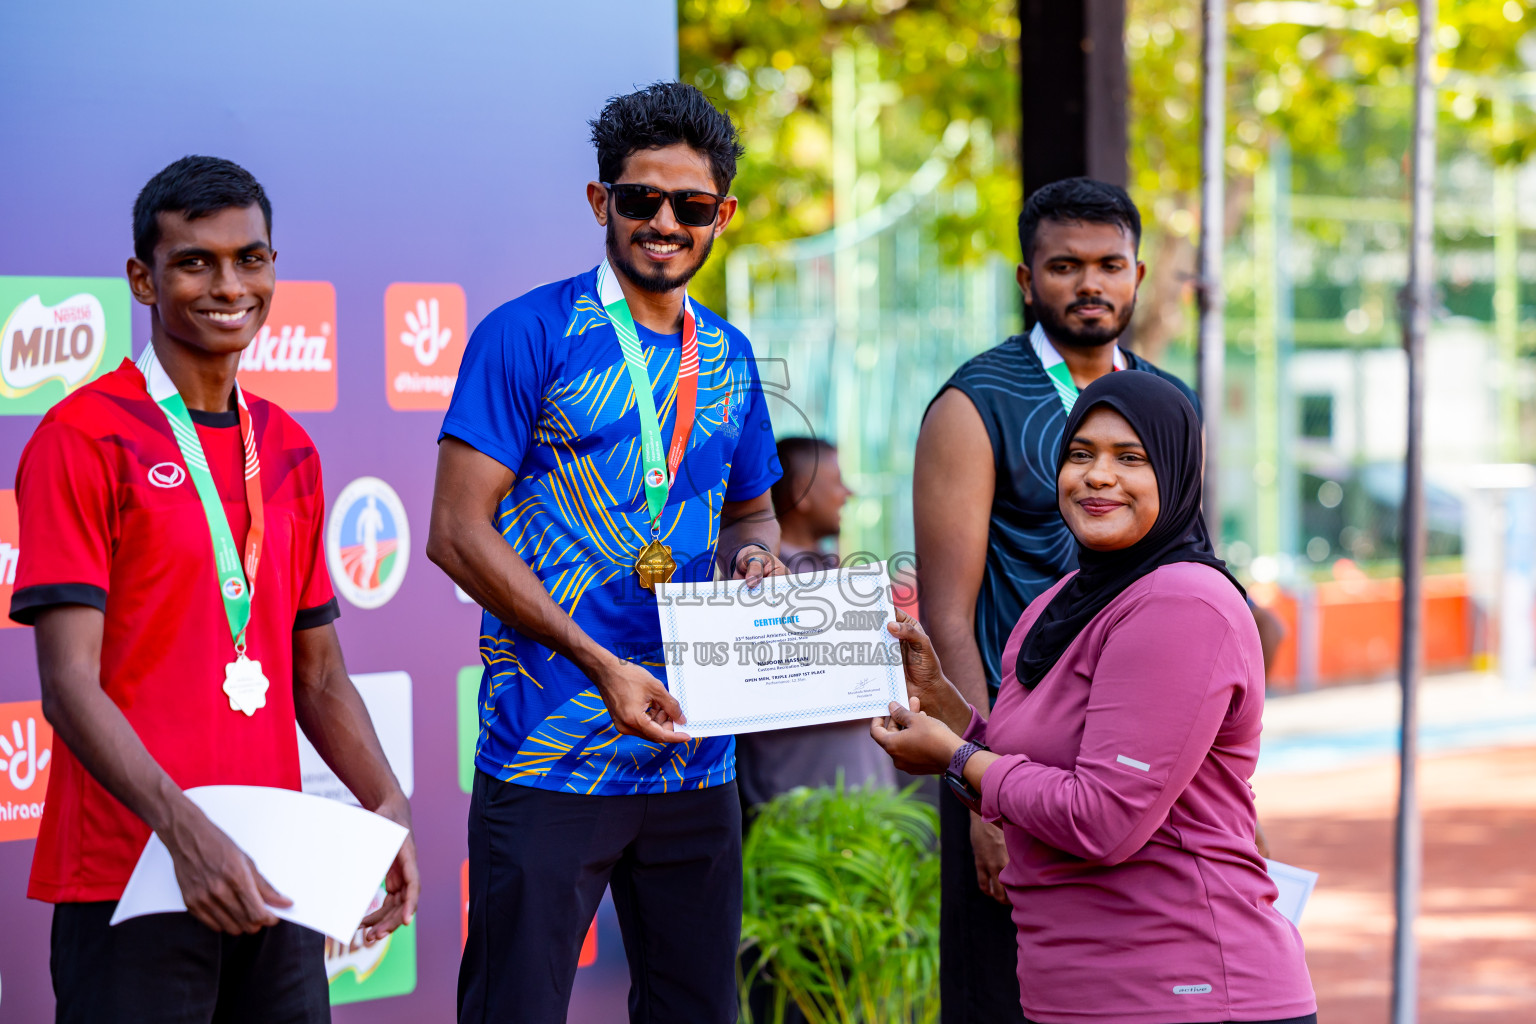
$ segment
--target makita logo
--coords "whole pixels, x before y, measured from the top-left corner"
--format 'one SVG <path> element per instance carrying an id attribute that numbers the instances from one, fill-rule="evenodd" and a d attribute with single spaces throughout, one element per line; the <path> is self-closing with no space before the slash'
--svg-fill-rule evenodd
<path id="1" fill-rule="evenodd" d="M 278 281 L 266 321 L 240 359 L 238 369 L 241 386 L 256 395 L 274 402 L 289 411 L 328 411 L 335 408 L 337 397 L 337 365 L 339 357 L 335 288 L 329 282 Z"/>
<path id="2" fill-rule="evenodd" d="M 28 392 L 53 379 L 62 380 L 68 389 L 85 382 L 100 363 L 106 340 L 106 316 L 101 301 L 91 293 L 79 293 L 54 306 L 45 306 L 38 295 L 31 296 L 14 309 L 7 318 L 0 334 L 0 393 L 15 396 Z"/>
<path id="3" fill-rule="evenodd" d="M 329 372 L 333 367 L 328 351 L 331 324 L 323 323 L 318 335 L 308 335 L 303 325 L 284 325 L 277 334 L 268 326 L 263 326 L 249 347 L 242 353 L 239 364 L 239 372 Z"/>
<path id="4" fill-rule="evenodd" d="M 14 490 L 0 490 L 0 629 L 13 627 L 20 628 L 20 624 L 9 618 L 10 602 L 19 564 L 19 524 Z"/>

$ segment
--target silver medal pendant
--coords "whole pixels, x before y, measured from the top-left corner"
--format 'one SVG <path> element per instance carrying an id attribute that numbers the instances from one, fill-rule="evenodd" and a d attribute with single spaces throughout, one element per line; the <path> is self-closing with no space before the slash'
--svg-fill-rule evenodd
<path id="1" fill-rule="evenodd" d="M 226 678 L 222 687 L 229 699 L 231 709 L 243 713 L 248 717 L 254 715 L 255 711 L 265 706 L 268 681 L 262 672 L 260 662 L 247 658 L 242 652 L 236 660 L 226 665 Z"/>

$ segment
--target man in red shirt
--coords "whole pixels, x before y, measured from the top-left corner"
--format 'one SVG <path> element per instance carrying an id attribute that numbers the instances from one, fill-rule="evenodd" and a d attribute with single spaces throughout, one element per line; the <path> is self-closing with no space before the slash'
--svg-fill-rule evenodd
<path id="1" fill-rule="evenodd" d="M 236 386 L 237 361 L 266 318 L 275 285 L 268 199 L 251 174 L 227 160 L 187 156 L 158 173 L 141 191 L 134 208 L 135 254 L 126 267 L 134 297 L 151 308 L 151 341 L 136 365 L 127 361 L 50 410 L 23 452 L 16 485 L 22 543 L 10 616 L 35 628 L 44 713 L 55 729 L 54 763 L 29 886 L 30 897 L 55 903 L 51 964 L 59 1022 L 317 1022 L 330 1020 L 321 935 L 275 917 L 271 908 L 289 904 L 182 790 L 216 783 L 300 789 L 295 720 L 362 805 L 409 827 L 410 809 L 346 671 L 332 621 L 339 615 L 322 554 L 324 504 L 319 457 L 305 431 L 282 410 Z M 152 830 L 169 849 L 189 914 L 153 915 L 110 926 L 108 919 Z M 414 848 L 408 838 L 387 877 L 388 899 L 364 924 L 371 942 L 411 919 L 419 891 Z"/>

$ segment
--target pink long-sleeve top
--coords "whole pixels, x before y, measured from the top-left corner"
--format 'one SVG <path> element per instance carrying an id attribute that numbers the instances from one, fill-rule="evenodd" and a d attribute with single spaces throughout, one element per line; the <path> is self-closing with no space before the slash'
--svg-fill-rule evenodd
<path id="1" fill-rule="evenodd" d="M 1043 1024 L 1147 1024 L 1284 1019 L 1314 1013 L 1316 1006 L 1299 933 L 1273 906 L 1277 891 L 1255 846 L 1256 813 L 1249 781 L 1258 758 L 1264 688 L 1261 648 L 1252 616 L 1237 590 L 1216 569 L 1192 562 L 1161 567 L 1131 585 L 1096 616 L 1031 693 L 1016 682 L 1013 669 L 1024 635 L 1063 583 L 1034 601 L 1014 628 L 1004 652 L 1005 677 L 990 722 L 974 714 L 966 735 L 1001 755 L 983 775 L 981 814 L 1003 827 L 1010 859 L 1001 879 L 1009 895 L 1018 937 L 1018 976 L 1024 1015 Z"/>

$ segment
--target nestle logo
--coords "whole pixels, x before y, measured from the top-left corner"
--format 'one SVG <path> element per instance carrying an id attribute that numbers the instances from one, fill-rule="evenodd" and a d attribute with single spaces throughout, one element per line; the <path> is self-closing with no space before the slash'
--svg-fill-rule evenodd
<path id="1" fill-rule="evenodd" d="M 94 314 L 93 310 L 88 304 L 68 307 L 57 308 L 52 311 L 55 324 L 64 324 L 87 320 L 91 319 Z"/>

